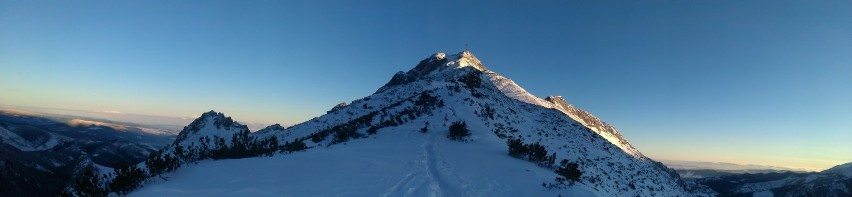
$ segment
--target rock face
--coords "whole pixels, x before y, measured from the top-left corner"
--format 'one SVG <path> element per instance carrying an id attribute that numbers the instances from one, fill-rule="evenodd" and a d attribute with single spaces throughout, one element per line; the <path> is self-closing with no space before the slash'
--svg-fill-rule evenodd
<path id="1" fill-rule="evenodd" d="M 346 102 L 342 102 L 334 106 L 331 110 L 327 111 L 327 113 L 331 113 L 338 110 L 339 109 L 347 106 L 347 103 Z"/>
<path id="2" fill-rule="evenodd" d="M 273 125 L 268 126 L 263 129 L 256 131 L 259 133 L 264 132 L 277 131 L 281 131 L 285 129 L 287 129 L 279 124 L 275 124 Z"/>

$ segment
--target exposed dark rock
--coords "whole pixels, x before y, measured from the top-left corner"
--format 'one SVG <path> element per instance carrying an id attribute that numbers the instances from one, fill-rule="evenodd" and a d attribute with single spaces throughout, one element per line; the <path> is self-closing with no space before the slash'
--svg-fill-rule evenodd
<path id="1" fill-rule="evenodd" d="M 327 111 L 327 114 L 330 113 L 334 112 L 338 110 L 347 106 L 349 105 L 345 102 L 342 102 L 334 106 L 331 110 Z"/>

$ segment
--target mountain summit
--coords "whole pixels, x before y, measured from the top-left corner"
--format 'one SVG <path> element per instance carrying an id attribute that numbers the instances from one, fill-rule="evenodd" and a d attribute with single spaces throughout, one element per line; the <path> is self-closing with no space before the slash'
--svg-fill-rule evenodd
<path id="1" fill-rule="evenodd" d="M 481 71 L 485 71 L 488 69 L 469 51 L 464 51 L 448 57 L 446 54 L 441 52 L 433 54 L 432 56 L 421 61 L 413 68 L 407 72 L 403 72 L 401 71 L 395 74 L 388 83 L 378 90 L 380 91 L 395 86 L 415 81 L 416 80 L 428 78 L 430 74 L 437 73 L 454 69 L 459 69 L 465 67 L 471 67 Z"/>
<path id="2" fill-rule="evenodd" d="M 147 185 L 132 195 L 149 196 L 153 195 L 222 194 L 268 195 L 285 194 L 297 196 L 311 195 L 384 196 L 691 196 L 704 194 L 693 192 L 674 171 L 640 153 L 612 126 L 556 96 L 542 98 L 532 95 L 511 80 L 488 69 L 468 50 L 452 55 L 436 53 L 422 60 L 407 72 L 398 72 L 372 95 L 337 106 L 323 115 L 289 127 L 271 126 L 242 138 L 240 150 L 278 150 L 278 144 L 283 144 L 280 153 L 273 156 L 207 162 L 186 166 L 168 180 Z M 174 146 L 183 146 L 205 135 L 227 136 L 247 128 L 212 110 L 184 128 Z M 221 150 L 234 156 L 241 156 L 241 151 Z"/>
<path id="3" fill-rule="evenodd" d="M 247 126 L 234 121 L 229 117 L 225 116 L 223 113 L 212 110 L 204 113 L 180 131 L 174 143 L 176 145 L 187 145 L 198 141 L 199 138 L 206 137 L 211 139 L 215 136 L 222 138 L 230 138 L 235 133 L 244 132 L 248 132 L 249 130 Z"/>

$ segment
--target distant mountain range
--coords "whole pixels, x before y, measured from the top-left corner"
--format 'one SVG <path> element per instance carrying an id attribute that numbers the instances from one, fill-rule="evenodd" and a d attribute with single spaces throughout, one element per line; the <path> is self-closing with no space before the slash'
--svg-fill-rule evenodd
<path id="1" fill-rule="evenodd" d="M 852 163 L 843 164 L 820 172 L 812 172 L 807 170 L 763 165 L 726 163 L 722 162 L 708 162 L 661 160 L 668 166 L 676 170 L 685 180 L 689 185 L 700 185 L 704 186 L 718 196 L 848 196 L 852 195 Z"/>
<path id="2" fill-rule="evenodd" d="M 0 110 L 14 111 L 14 110 L 32 113 L 45 114 L 57 117 L 81 118 L 82 119 L 99 121 L 104 122 L 116 122 L 156 129 L 176 134 L 186 125 L 199 116 L 174 117 L 154 115 L 150 115 L 127 113 L 116 111 L 105 110 L 99 111 L 93 111 L 69 109 L 41 107 L 26 106 L 6 105 L 0 104 Z M 255 131 L 269 125 L 261 123 L 248 123 L 247 126 Z"/>
<path id="3" fill-rule="evenodd" d="M 9 109 L 0 109 L 0 196 L 55 196 L 68 187 L 84 169 L 97 169 L 102 173 L 109 173 L 113 167 L 130 165 L 140 162 L 151 153 L 161 148 L 174 139 L 173 131 L 136 124 L 74 116 L 37 113 L 29 111 Z"/>
<path id="4" fill-rule="evenodd" d="M 719 196 L 812 196 L 835 197 L 852 196 L 852 163 L 847 163 L 819 172 L 793 172 L 789 171 L 783 172 L 757 173 L 734 174 L 690 180 L 698 184 L 707 186 L 719 194 Z"/>
<path id="5" fill-rule="evenodd" d="M 799 171 L 803 172 L 810 171 L 806 169 L 782 167 L 766 165 L 748 164 L 742 164 L 723 162 L 692 161 L 672 160 L 660 160 L 661 162 L 670 167 L 676 169 L 710 169 L 732 171 L 742 171 L 747 172 L 750 170 L 765 170 L 788 171 Z"/>
<path id="6" fill-rule="evenodd" d="M 722 162 L 689 161 L 674 160 L 661 160 L 662 163 L 671 168 L 676 170 L 682 178 L 702 178 L 729 175 L 751 173 L 790 172 L 809 172 L 805 169 L 801 169 L 781 167 L 765 165 L 747 164 L 741 164 Z"/>

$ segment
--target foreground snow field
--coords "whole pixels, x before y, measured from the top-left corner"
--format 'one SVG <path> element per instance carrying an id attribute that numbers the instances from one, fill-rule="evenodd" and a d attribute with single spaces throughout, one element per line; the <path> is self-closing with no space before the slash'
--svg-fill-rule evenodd
<path id="1" fill-rule="evenodd" d="M 548 190 L 540 185 L 544 182 L 551 182 L 557 176 L 551 170 L 539 167 L 527 161 L 508 156 L 505 142 L 495 136 L 474 133 L 475 140 L 467 143 L 452 141 L 446 138 L 446 130 L 423 133 L 417 132 L 418 128 L 400 126 L 383 130 L 383 135 L 375 135 L 373 140 L 354 140 L 341 145 L 315 149 L 305 152 L 267 157 L 212 161 L 205 161 L 185 167 L 170 175 L 167 181 L 158 181 L 146 185 L 129 196 L 344 196 L 558 196 L 596 196 L 592 189 L 580 184 L 564 190 Z"/>

